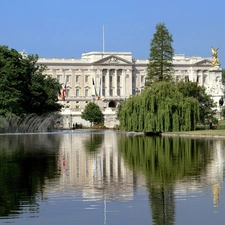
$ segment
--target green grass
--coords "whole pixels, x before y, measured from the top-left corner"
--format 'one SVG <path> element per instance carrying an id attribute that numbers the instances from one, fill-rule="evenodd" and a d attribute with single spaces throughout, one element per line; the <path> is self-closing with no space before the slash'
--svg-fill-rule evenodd
<path id="1" fill-rule="evenodd" d="M 216 136 L 225 137 L 225 130 L 198 130 L 194 131 L 190 131 L 176 132 L 166 132 L 161 135 L 164 135 L 181 136 Z"/>

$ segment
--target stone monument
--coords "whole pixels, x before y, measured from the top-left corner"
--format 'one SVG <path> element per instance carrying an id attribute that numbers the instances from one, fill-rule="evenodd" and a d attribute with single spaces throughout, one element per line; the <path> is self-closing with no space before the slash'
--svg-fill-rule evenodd
<path id="1" fill-rule="evenodd" d="M 219 48 L 215 49 L 216 48 L 211 47 L 213 59 L 212 62 L 212 67 L 209 71 L 209 80 L 211 81 L 207 89 L 206 90 L 207 94 L 209 94 L 213 97 L 212 98 L 217 105 L 216 104 L 216 108 L 219 114 L 220 114 L 221 110 L 221 106 L 222 107 L 220 103 L 224 96 L 225 87 L 222 83 L 222 70 L 220 67 L 220 62 L 218 58 L 218 52 Z"/>

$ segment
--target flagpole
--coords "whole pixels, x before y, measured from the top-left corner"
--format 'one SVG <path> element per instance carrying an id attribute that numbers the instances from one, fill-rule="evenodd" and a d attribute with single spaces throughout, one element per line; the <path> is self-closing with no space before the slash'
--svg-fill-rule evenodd
<path id="1" fill-rule="evenodd" d="M 104 46 L 104 24 L 103 27 L 103 53 L 105 51 Z"/>

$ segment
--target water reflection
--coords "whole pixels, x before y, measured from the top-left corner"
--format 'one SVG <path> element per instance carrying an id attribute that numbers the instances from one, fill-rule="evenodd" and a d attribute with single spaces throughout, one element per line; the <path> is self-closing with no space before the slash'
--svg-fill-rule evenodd
<path id="1" fill-rule="evenodd" d="M 36 193 L 40 193 L 40 198 L 44 191 L 45 184 L 48 179 L 52 179 L 56 176 L 57 166 L 57 159 L 55 153 L 55 149 L 58 149 L 58 142 L 55 136 L 49 135 L 12 135 L 10 136 L 0 136 L 0 163 L 1 167 L 0 172 L 0 216 L 7 216 L 10 214 L 14 214 L 14 215 L 22 213 L 25 208 L 27 208 L 32 212 L 37 212 L 39 209 L 36 197 Z"/>
<path id="2" fill-rule="evenodd" d="M 131 137 L 111 131 L 97 132 L 76 131 L 51 134 L 44 134 L 0 136 L 0 218 L 19 218 L 26 225 L 24 214 L 29 211 L 31 217 L 41 223 L 51 214 L 43 216 L 43 212 L 54 206 L 56 211 L 61 211 L 63 220 L 70 219 L 68 224 L 88 224 L 85 219 L 90 216 L 92 210 L 95 215 L 95 224 L 107 224 L 107 215 L 109 224 L 175 224 L 179 217 L 178 211 L 181 200 L 188 199 L 193 196 L 197 197 L 211 193 L 213 197 L 212 204 L 219 213 L 221 208 L 220 201 L 220 194 L 223 188 L 224 140 L 216 140 L 162 137 Z M 115 209 L 111 212 L 108 207 L 110 203 L 115 203 Z M 72 208 L 76 208 L 78 217 L 71 213 Z M 47 224 L 61 224 L 56 219 Z M 137 197 L 140 192 L 144 197 L 147 191 L 146 199 Z M 66 210 L 61 206 L 65 201 L 67 205 Z M 127 208 L 121 211 L 122 204 L 126 204 Z M 145 213 L 146 208 L 145 202 L 149 205 Z M 123 218 L 127 212 L 128 217 Z M 206 220 L 210 221 L 206 214 Z M 43 207 L 43 202 L 47 203 Z M 184 215 L 181 220 L 185 220 Z"/>
<path id="3" fill-rule="evenodd" d="M 61 170 L 61 183 L 65 184 L 64 189 L 68 189 L 68 191 L 74 188 L 82 190 L 83 196 L 86 198 L 103 199 L 112 200 L 124 198 L 130 199 L 133 194 L 133 171 L 126 167 L 123 160 L 120 156 L 117 143 L 118 136 L 113 132 L 105 132 L 104 135 L 96 133 L 79 135 L 81 134 L 65 135 L 61 143 L 59 155 L 59 162 Z"/>
<path id="4" fill-rule="evenodd" d="M 141 171 L 145 176 L 147 186 L 149 190 L 149 200 L 151 207 L 154 224 L 174 224 L 175 218 L 175 195 L 183 192 L 187 193 L 188 190 L 192 192 L 199 190 L 203 191 L 202 188 L 209 185 L 213 188 L 214 200 L 214 206 L 218 205 L 219 195 L 223 178 L 223 161 L 224 155 L 221 144 L 224 144 L 222 140 L 213 141 L 184 138 L 157 137 L 153 138 L 145 137 L 139 137 L 133 138 L 127 137 L 120 141 L 120 152 L 132 171 Z"/>

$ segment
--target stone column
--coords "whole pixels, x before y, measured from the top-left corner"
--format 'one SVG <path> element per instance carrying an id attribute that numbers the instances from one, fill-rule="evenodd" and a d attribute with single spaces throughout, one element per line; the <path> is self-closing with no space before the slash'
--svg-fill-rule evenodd
<path id="1" fill-rule="evenodd" d="M 195 70 L 193 70 L 193 82 L 197 82 L 197 71 Z"/>
<path id="2" fill-rule="evenodd" d="M 132 95 L 132 70 L 126 70 L 126 96 L 128 96 Z"/>
<path id="3" fill-rule="evenodd" d="M 123 69 L 122 71 L 121 80 L 121 88 L 122 86 L 121 95 L 124 97 L 126 97 L 126 91 L 125 93 L 126 89 L 126 70 Z"/>
<path id="4" fill-rule="evenodd" d="M 101 97 L 102 95 L 102 78 L 103 74 L 102 70 L 100 70 L 98 71 L 99 81 L 98 93 Z"/>
<path id="5" fill-rule="evenodd" d="M 72 69 L 71 76 L 71 95 L 75 96 L 75 73 L 74 69 Z"/>
<path id="6" fill-rule="evenodd" d="M 106 84 L 106 89 L 105 94 L 106 96 L 110 96 L 110 71 L 111 70 L 107 69 L 105 80 Z"/>
<path id="7" fill-rule="evenodd" d="M 117 69 L 115 69 L 115 73 L 114 86 L 115 87 L 114 90 L 115 94 L 114 92 L 114 96 L 118 96 L 117 93 Z"/>
<path id="8" fill-rule="evenodd" d="M 205 85 L 204 84 L 204 73 L 202 69 L 201 74 L 201 86 Z"/>
<path id="9" fill-rule="evenodd" d="M 80 90 L 80 96 L 85 96 L 84 89 L 84 71 L 82 68 L 80 71 L 80 78 L 79 82 L 80 80 L 80 85 L 79 85 L 81 89 Z"/>

